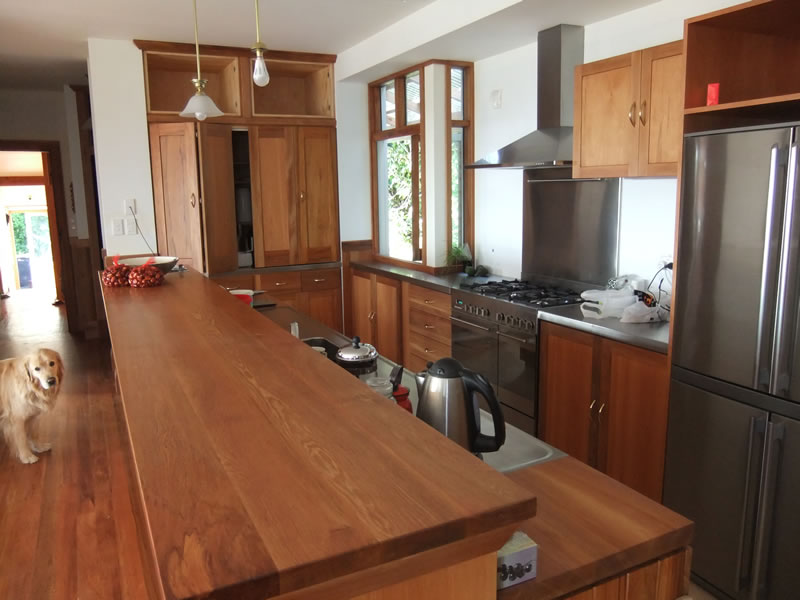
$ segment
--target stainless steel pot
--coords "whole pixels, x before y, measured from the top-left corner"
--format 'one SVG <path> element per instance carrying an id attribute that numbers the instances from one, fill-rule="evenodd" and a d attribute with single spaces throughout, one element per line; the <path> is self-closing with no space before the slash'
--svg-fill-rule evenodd
<path id="1" fill-rule="evenodd" d="M 377 373 L 377 363 L 378 353 L 374 346 L 361 342 L 359 337 L 354 337 L 351 345 L 342 347 L 337 351 L 336 358 L 336 362 L 355 376 L 364 379 L 373 376 Z"/>

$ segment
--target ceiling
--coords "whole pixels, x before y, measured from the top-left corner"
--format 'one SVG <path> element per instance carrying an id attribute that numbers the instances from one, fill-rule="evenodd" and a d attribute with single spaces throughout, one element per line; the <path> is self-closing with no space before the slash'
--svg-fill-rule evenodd
<path id="1" fill-rule="evenodd" d="M 61 0 L 24 0 L 20 2 L 0 2 L 0 87 L 23 89 L 59 89 L 65 84 L 87 84 L 87 39 L 91 37 L 114 39 L 144 39 L 183 42 L 193 42 L 192 0 Z M 262 39 L 269 48 L 338 54 L 431 3 L 435 0 L 260 0 Z M 584 25 L 652 3 L 657 0 L 522 0 L 509 8 L 405 53 L 388 62 L 409 65 L 432 57 L 476 60 L 535 41 L 538 30 L 563 22 Z M 248 47 L 255 41 L 254 6 L 252 0 L 197 0 L 200 43 Z M 385 61 L 376 69 L 385 73 L 390 64 Z M 363 73 L 367 81 L 372 74 Z"/>
<path id="2" fill-rule="evenodd" d="M 193 43 L 192 0 L 24 0 L 19 2 L 0 2 L 0 88 L 61 88 L 64 83 L 86 84 L 87 39 L 91 37 L 115 39 L 146 39 Z M 337 54 L 435 0 L 260 0 L 262 40 L 271 48 Z M 252 0 L 197 0 L 200 43 L 248 47 L 255 41 L 254 4 Z"/>

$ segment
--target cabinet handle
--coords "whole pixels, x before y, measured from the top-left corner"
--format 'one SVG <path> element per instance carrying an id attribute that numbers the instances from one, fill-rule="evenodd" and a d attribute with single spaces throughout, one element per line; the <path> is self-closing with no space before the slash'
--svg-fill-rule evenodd
<path id="1" fill-rule="evenodd" d="M 375 312 L 370 312 L 369 316 L 368 314 L 368 318 L 370 321 L 374 321 L 375 317 Z"/>
<path id="2" fill-rule="evenodd" d="M 600 407 L 598 411 L 598 417 L 602 414 L 606 405 L 604 402 Z"/>
<path id="3" fill-rule="evenodd" d="M 284 282 L 275 282 L 274 285 L 277 286 L 283 286 L 287 284 Z"/>
<path id="4" fill-rule="evenodd" d="M 634 128 L 636 125 L 636 115 L 635 117 L 637 103 L 634 101 L 631 106 L 628 117 L 631 124 Z"/>
<path id="5" fill-rule="evenodd" d="M 639 119 L 642 126 L 645 126 L 647 121 L 646 113 L 647 107 L 647 101 L 643 99 L 642 104 L 639 113 Z"/>
<path id="6" fill-rule="evenodd" d="M 196 196 L 193 192 L 190 196 L 190 204 L 192 208 L 195 208 L 196 206 Z"/>
<path id="7" fill-rule="evenodd" d="M 424 328 L 427 329 L 434 329 L 434 325 L 424 324 Z"/>
<path id="8" fill-rule="evenodd" d="M 592 411 L 596 403 L 596 399 L 593 399 L 589 407 L 590 412 Z"/>
<path id="9" fill-rule="evenodd" d="M 305 193 L 304 192 L 300 192 L 299 196 L 302 201 L 305 197 Z"/>
<path id="10" fill-rule="evenodd" d="M 433 304 L 434 302 L 434 300 L 425 299 L 424 302 L 424 304 Z"/>
<path id="11" fill-rule="evenodd" d="M 433 352 L 427 348 L 424 348 L 424 352 L 427 354 Z"/>
<path id="12" fill-rule="evenodd" d="M 315 283 L 319 283 L 324 282 L 327 280 L 324 278 L 317 278 L 313 279 L 314 284 Z"/>

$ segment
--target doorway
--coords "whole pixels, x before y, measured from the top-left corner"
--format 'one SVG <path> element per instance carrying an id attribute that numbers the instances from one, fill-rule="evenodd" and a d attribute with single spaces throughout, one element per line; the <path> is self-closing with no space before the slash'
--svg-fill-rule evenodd
<path id="1" fill-rule="evenodd" d="M 23 151 L 0 151 L 0 208 L 6 227 L 0 227 L 0 272 L 5 275 L 2 281 L 2 293 L 47 296 L 56 304 L 62 301 L 58 275 L 56 267 L 60 262 L 56 232 L 52 230 L 49 214 L 53 213 L 52 200 L 54 196 L 51 183 L 45 175 L 47 158 L 41 152 Z"/>

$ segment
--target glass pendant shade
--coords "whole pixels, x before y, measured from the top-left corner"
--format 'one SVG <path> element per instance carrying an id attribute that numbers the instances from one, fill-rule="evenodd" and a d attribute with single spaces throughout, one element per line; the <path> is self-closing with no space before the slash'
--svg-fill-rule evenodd
<path id="1" fill-rule="evenodd" d="M 182 117 L 193 117 L 200 121 L 204 120 L 208 117 L 215 117 L 222 116 L 223 112 L 216 106 L 212 99 L 201 90 L 198 90 L 189 100 L 180 115 Z"/>
<path id="2" fill-rule="evenodd" d="M 253 82 L 260 87 L 266 86 L 269 82 L 270 78 L 264 58 L 260 55 L 258 55 L 255 61 L 253 73 Z"/>

